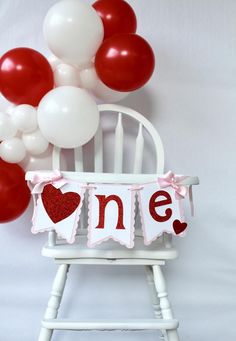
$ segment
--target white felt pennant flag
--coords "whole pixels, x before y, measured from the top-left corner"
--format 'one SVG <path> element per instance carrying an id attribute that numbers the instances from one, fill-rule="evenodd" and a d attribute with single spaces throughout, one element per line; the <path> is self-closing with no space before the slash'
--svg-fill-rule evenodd
<path id="1" fill-rule="evenodd" d="M 173 234 L 182 234 L 188 225 L 182 221 L 184 218 L 182 214 L 181 200 L 176 199 L 175 191 L 172 187 L 168 187 L 164 189 L 160 189 L 158 183 L 150 183 L 144 185 L 142 189 L 138 193 L 138 199 L 139 203 L 142 226 L 144 237 L 144 241 L 145 245 L 149 245 L 153 241 L 159 236 L 165 232 Z"/>
<path id="2" fill-rule="evenodd" d="M 34 215 L 32 220 L 33 224 L 32 231 L 34 234 L 41 232 L 55 230 L 58 235 L 67 240 L 68 243 L 73 243 L 75 239 L 76 231 L 79 220 L 85 192 L 84 184 L 72 183 L 67 183 L 60 189 L 55 188 L 52 184 L 47 184 L 45 185 L 42 193 L 38 195 Z"/>
<path id="3" fill-rule="evenodd" d="M 129 248 L 134 247 L 134 208 L 135 195 L 134 191 L 130 190 L 130 185 L 103 185 L 95 184 L 93 188 L 89 192 L 89 208 L 88 241 L 88 246 L 92 247 L 111 238 L 112 239 Z"/>

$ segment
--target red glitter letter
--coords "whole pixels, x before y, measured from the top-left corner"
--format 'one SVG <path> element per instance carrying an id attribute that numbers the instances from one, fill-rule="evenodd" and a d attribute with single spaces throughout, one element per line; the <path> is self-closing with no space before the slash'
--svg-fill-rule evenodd
<path id="1" fill-rule="evenodd" d="M 113 200 L 117 203 L 118 209 L 118 219 L 116 227 L 116 229 L 125 229 L 124 225 L 123 224 L 123 205 L 122 201 L 120 197 L 116 195 L 110 195 L 107 197 L 104 195 L 96 195 L 99 201 L 99 222 L 97 227 L 96 228 L 104 229 L 105 221 L 105 209 L 108 203 Z"/>
<path id="2" fill-rule="evenodd" d="M 165 211 L 165 215 L 163 216 L 158 215 L 156 211 L 156 207 L 158 207 L 170 204 L 172 203 L 172 200 L 170 195 L 168 192 L 161 190 L 156 192 L 155 192 L 150 199 L 149 204 L 149 210 L 151 215 L 153 219 L 159 222 L 164 222 L 170 219 L 172 212 L 171 208 L 166 209 Z M 166 198 L 163 200 L 157 201 L 155 200 L 159 197 L 162 196 Z"/>

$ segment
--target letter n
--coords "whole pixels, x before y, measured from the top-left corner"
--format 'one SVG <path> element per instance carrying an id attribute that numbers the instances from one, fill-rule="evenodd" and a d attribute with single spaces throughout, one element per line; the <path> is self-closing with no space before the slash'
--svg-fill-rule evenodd
<path id="1" fill-rule="evenodd" d="M 123 205 L 122 201 L 120 197 L 116 195 L 110 195 L 106 197 L 105 195 L 96 195 L 96 196 L 99 201 L 99 222 L 97 227 L 96 228 L 104 229 L 105 223 L 105 210 L 107 205 L 110 201 L 114 201 L 117 203 L 118 213 L 118 218 L 117 222 L 116 229 L 125 229 L 125 228 L 123 224 L 123 213 L 124 215 L 123 209 Z"/>

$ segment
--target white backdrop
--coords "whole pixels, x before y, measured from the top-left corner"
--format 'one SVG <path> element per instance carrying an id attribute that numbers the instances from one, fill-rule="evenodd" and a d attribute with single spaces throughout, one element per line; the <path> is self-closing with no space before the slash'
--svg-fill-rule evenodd
<path id="1" fill-rule="evenodd" d="M 130 95 L 123 103 L 144 113 L 158 129 L 164 142 L 167 162 L 166 169 L 185 174 L 198 175 L 201 180 L 201 186 L 195 189 L 196 216 L 191 222 L 187 237 L 175 241 L 180 251 L 179 260 L 168 263 L 167 274 L 170 296 L 176 316 L 180 319 L 180 335 L 182 341 L 209 341 L 236 340 L 236 250 L 235 181 L 236 167 L 234 151 L 236 144 L 235 128 L 236 124 L 236 27 L 235 22 L 236 2 L 219 0 L 165 0 L 129 0 L 138 17 L 138 32 L 148 39 L 154 48 L 157 59 L 157 68 L 151 82 L 142 90 Z M 25 215 L 13 223 L 0 225 L 0 247 L 1 251 L 0 266 L 0 341 L 32 341 L 36 340 L 56 267 L 51 260 L 40 256 L 40 251 L 45 239 L 45 235 L 32 236 L 30 232 L 30 216 L 33 210 L 29 209 Z M 144 273 L 135 268 L 85 267 L 71 269 L 62 316 L 68 316 L 71 309 L 74 317 L 82 316 L 75 308 L 76 304 L 85 317 L 126 317 L 135 318 L 152 316 Z M 0 53 L 17 46 L 28 46 L 48 54 L 42 35 L 42 22 L 47 10 L 55 0 L 0 0 Z M 61 341 L 68 340 L 117 340 L 153 341 L 158 339 L 155 332 L 128 333 L 101 333 L 83 334 L 56 332 L 53 340 Z"/>

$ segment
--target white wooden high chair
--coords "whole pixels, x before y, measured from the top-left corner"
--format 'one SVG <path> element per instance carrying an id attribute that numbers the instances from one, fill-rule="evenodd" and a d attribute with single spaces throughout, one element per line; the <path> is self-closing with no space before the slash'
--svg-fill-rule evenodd
<path id="1" fill-rule="evenodd" d="M 57 238 L 55 232 L 49 232 L 49 240 L 41 252 L 44 256 L 53 258 L 59 266 L 53 285 L 38 340 L 43 341 L 50 341 L 54 330 L 75 330 L 79 331 L 96 330 L 161 330 L 162 338 L 168 341 L 179 341 L 177 330 L 179 321 L 174 319 L 167 293 L 166 284 L 162 271 L 162 267 L 166 261 L 177 257 L 177 251 L 172 247 L 170 235 L 165 234 L 149 246 L 144 245 L 141 231 L 137 226 L 134 249 L 128 249 L 110 240 L 94 248 L 88 249 L 87 244 L 86 219 L 86 204 L 83 205 L 83 218 L 78 229 L 78 241 L 71 245 L 62 240 Z M 61 320 L 57 319 L 58 311 L 66 282 L 68 270 L 71 264 L 122 265 L 138 265 L 145 266 L 147 271 L 147 278 L 151 293 L 155 318 L 151 319 L 129 320 L 97 320 L 81 321 Z M 78 179 L 82 182 L 92 183 L 131 184 L 155 181 L 158 174 L 162 174 L 164 169 L 164 155 L 162 143 L 158 133 L 150 122 L 136 111 L 116 105 L 99 105 L 100 115 L 111 115 L 111 112 L 117 116 L 116 120 L 114 154 L 114 173 L 103 173 L 104 155 L 103 128 L 101 123 L 94 140 L 94 173 L 83 172 L 83 166 L 82 147 L 75 150 L 75 172 L 63 172 L 64 177 Z M 134 158 L 133 168 L 130 173 L 122 174 L 123 168 L 124 134 L 123 125 L 124 117 L 129 118 L 137 127 L 138 132 L 135 144 L 135 149 L 130 158 Z M 145 144 L 144 139 L 144 130 L 146 130 L 152 141 L 156 155 L 150 154 L 156 160 L 153 174 L 142 174 L 143 154 Z M 53 158 L 53 169 L 60 169 L 60 150 L 55 147 Z M 191 178 L 186 184 L 190 185 L 199 183 L 197 178 Z M 32 177 L 34 172 L 28 172 L 27 177 L 29 181 Z"/>

